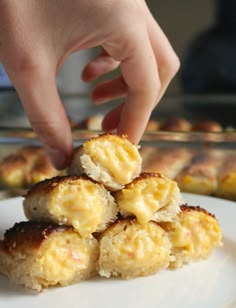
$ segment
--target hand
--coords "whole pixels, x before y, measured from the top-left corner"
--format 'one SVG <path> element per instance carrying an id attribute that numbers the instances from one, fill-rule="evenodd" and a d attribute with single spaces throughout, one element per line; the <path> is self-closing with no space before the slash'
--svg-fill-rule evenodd
<path id="1" fill-rule="evenodd" d="M 179 68 L 179 62 L 167 39 L 151 14 L 144 0 L 72 0 L 68 1 L 58 0 L 1 0 L 0 5 L 0 58 L 21 99 L 23 106 L 32 126 L 46 147 L 55 166 L 59 169 L 66 167 L 70 161 L 72 153 L 72 140 L 70 126 L 64 109 L 58 94 L 55 79 L 56 74 L 67 57 L 72 53 L 82 49 L 101 46 L 103 50 L 102 54 L 88 64 L 82 74 L 83 81 L 89 82 L 106 73 L 120 66 L 121 77 L 97 85 L 92 94 L 93 101 L 97 104 L 103 103 L 112 99 L 126 96 L 124 103 L 106 115 L 102 126 L 105 131 L 116 128 L 119 134 L 127 134 L 130 140 L 135 143 L 139 142 L 153 109 L 162 96 L 171 80 Z"/>

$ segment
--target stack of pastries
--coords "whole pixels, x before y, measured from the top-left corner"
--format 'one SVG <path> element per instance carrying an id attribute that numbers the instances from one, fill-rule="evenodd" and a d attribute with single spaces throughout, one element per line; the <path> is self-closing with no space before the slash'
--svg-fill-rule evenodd
<path id="1" fill-rule="evenodd" d="M 67 175 L 54 177 L 41 181 L 30 188 L 24 198 L 23 206 L 27 221 L 17 223 L 11 228 L 5 232 L 4 237 L 0 242 L 0 271 L 16 283 L 21 284 L 28 288 L 40 291 L 50 286 L 60 285 L 64 286 L 90 278 L 95 275 L 106 277 L 117 276 L 126 279 L 153 274 L 168 268 L 178 268 L 193 261 L 207 258 L 214 248 L 222 245 L 222 236 L 220 227 L 215 216 L 200 207 L 188 206 L 184 201 L 182 195 L 176 182 L 159 173 L 142 172 L 142 160 L 139 147 L 132 144 L 126 137 L 113 134 L 103 134 L 89 140 L 75 150 L 71 165 L 67 171 Z"/>

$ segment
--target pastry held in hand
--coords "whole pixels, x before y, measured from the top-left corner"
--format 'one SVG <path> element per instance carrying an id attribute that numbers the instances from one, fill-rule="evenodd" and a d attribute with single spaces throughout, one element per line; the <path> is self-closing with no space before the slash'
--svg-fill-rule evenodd
<path id="1" fill-rule="evenodd" d="M 22 284 L 26 287 L 39 291 L 50 286 L 59 285 L 64 286 L 76 283 L 82 280 L 87 279 L 97 273 L 96 272 L 99 250 L 97 239 L 91 238 L 83 238 L 69 226 L 61 226 L 48 223 L 40 223 L 28 221 L 26 222 L 16 223 L 13 227 L 5 232 L 4 238 L 0 243 L 0 271 L 14 282 L 18 284 Z"/>
<path id="2" fill-rule="evenodd" d="M 172 222 L 160 223 L 163 228 L 167 232 L 172 245 L 172 255 L 174 259 L 170 264 L 170 268 L 177 268 L 194 261 L 208 258 L 214 248 L 222 246 L 222 236 L 219 224 L 215 216 L 204 209 L 194 206 L 181 205 L 181 211 L 178 215 L 176 220 Z"/>
<path id="3" fill-rule="evenodd" d="M 100 249 L 99 264 L 99 274 L 104 277 L 119 276 L 126 279 L 154 274 L 160 270 L 167 268 L 172 258 L 170 255 L 171 249 L 171 245 L 166 233 L 156 222 L 149 222 L 144 225 L 140 225 L 136 220 L 132 219 L 131 220 L 125 219 L 126 220 L 119 221 L 110 226 L 103 234 L 99 242 Z"/>
<path id="4" fill-rule="evenodd" d="M 134 145 L 124 136 L 120 136 L 113 134 L 102 134 L 87 141 L 81 146 L 75 150 L 71 165 L 68 170 L 68 174 L 75 175 L 80 175 L 84 173 L 91 178 L 96 181 L 103 184 L 110 190 L 115 191 L 124 187 L 124 185 L 130 182 L 139 175 L 141 171 L 142 159 L 138 151 L 138 147 Z"/>
<path id="5" fill-rule="evenodd" d="M 143 173 L 131 183 L 126 185 L 122 190 L 116 192 L 115 197 L 120 212 L 123 217 L 135 216 L 140 224 L 144 224 L 151 220 L 156 221 L 172 221 L 180 210 L 180 205 L 183 204 L 183 199 L 176 182 L 158 173 Z"/>
<path id="6" fill-rule="evenodd" d="M 26 195 L 23 204 L 26 217 L 31 220 L 36 221 L 44 221 L 73 226 L 82 236 L 89 236 L 94 232 L 99 232 L 104 230 L 108 224 L 112 222 L 116 219 L 117 211 L 117 207 L 114 199 L 109 192 L 105 189 L 103 185 L 96 183 L 85 177 L 71 176 L 59 176 L 38 183 L 31 188 Z"/>

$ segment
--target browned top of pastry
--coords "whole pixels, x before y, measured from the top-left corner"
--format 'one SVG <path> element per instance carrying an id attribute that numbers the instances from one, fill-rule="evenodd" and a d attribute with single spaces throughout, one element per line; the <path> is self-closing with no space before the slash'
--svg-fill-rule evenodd
<path id="1" fill-rule="evenodd" d="M 190 131 L 191 129 L 191 123 L 185 119 L 183 118 L 172 118 L 164 121 L 163 122 L 160 126 L 160 130 L 169 131 L 182 131 L 182 132 L 186 131 Z"/>
<path id="2" fill-rule="evenodd" d="M 132 182 L 125 185 L 125 188 L 128 188 L 129 186 L 139 182 L 139 181 L 143 181 L 142 180 L 156 177 L 157 178 L 165 178 L 165 176 L 159 173 L 151 172 L 142 172 L 139 176 L 135 178 Z"/>
<path id="3" fill-rule="evenodd" d="M 205 209 L 200 207 L 201 206 L 194 206 L 186 204 L 184 204 L 180 206 L 181 210 L 180 215 L 181 213 L 181 212 L 185 212 L 196 211 L 201 212 L 212 217 L 216 219 L 216 216 L 213 214 L 209 212 Z"/>
<path id="4" fill-rule="evenodd" d="M 13 153 L 6 157 L 1 161 L 1 168 L 3 165 L 3 167 L 6 173 L 9 168 L 12 169 L 12 165 L 17 166 L 21 166 L 27 163 L 27 159 L 25 157 L 18 153 Z"/>
<path id="5" fill-rule="evenodd" d="M 23 221 L 25 222 L 15 223 L 13 227 L 7 230 L 4 235 L 4 239 L 1 241 L 1 245 L 5 250 L 10 252 L 11 250 L 16 249 L 22 250 L 25 248 L 38 248 L 43 242 L 46 239 L 54 232 L 62 232 L 72 228 L 72 227 L 68 226 L 64 226 L 51 223 L 42 223 L 30 221 Z"/>
<path id="6" fill-rule="evenodd" d="M 145 130 L 148 131 L 154 131 L 159 130 L 160 125 L 158 121 L 153 119 L 150 119 L 148 122 L 148 123 Z"/>
<path id="7" fill-rule="evenodd" d="M 205 121 L 200 121 L 195 123 L 192 127 L 192 131 L 201 132 L 222 132 L 223 130 L 222 126 L 217 122 L 212 120 L 203 120 Z"/>
<path id="8" fill-rule="evenodd" d="M 25 197 L 29 197 L 30 195 L 35 193 L 35 191 L 39 192 L 43 192 L 46 193 L 51 191 L 61 184 L 65 184 L 66 185 L 72 181 L 77 181 L 75 180 L 81 179 L 89 181 L 93 181 L 92 180 L 85 176 L 65 175 L 67 176 L 56 176 L 52 178 L 46 179 L 37 183 L 30 189 L 28 191 Z"/>

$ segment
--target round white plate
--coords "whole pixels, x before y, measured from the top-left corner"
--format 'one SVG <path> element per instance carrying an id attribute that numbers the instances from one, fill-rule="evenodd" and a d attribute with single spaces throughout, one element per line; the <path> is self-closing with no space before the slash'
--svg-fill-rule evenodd
<path id="1" fill-rule="evenodd" d="M 60 308 L 64 307 L 77 308 L 124 308 L 128 307 L 141 308 L 159 308 L 157 307 L 176 308 L 180 307 L 203 308 L 232 308 L 236 307 L 236 203 L 215 198 L 189 194 L 184 194 L 185 200 L 191 205 L 200 205 L 216 215 L 222 228 L 224 247 L 216 249 L 209 259 L 192 264 L 175 271 L 165 270 L 152 276 L 125 281 L 120 279 L 103 279 L 98 278 L 71 286 L 62 288 L 63 287 L 52 288 L 38 294 L 16 285 L 0 274 L 0 308 L 17 308 L 21 307 L 28 308 L 40 308 L 53 307 Z M 22 198 L 14 198 L 9 200 L 0 202 L 0 237 L 2 238 L 4 231 L 15 223 L 25 219 L 22 208 Z"/>

